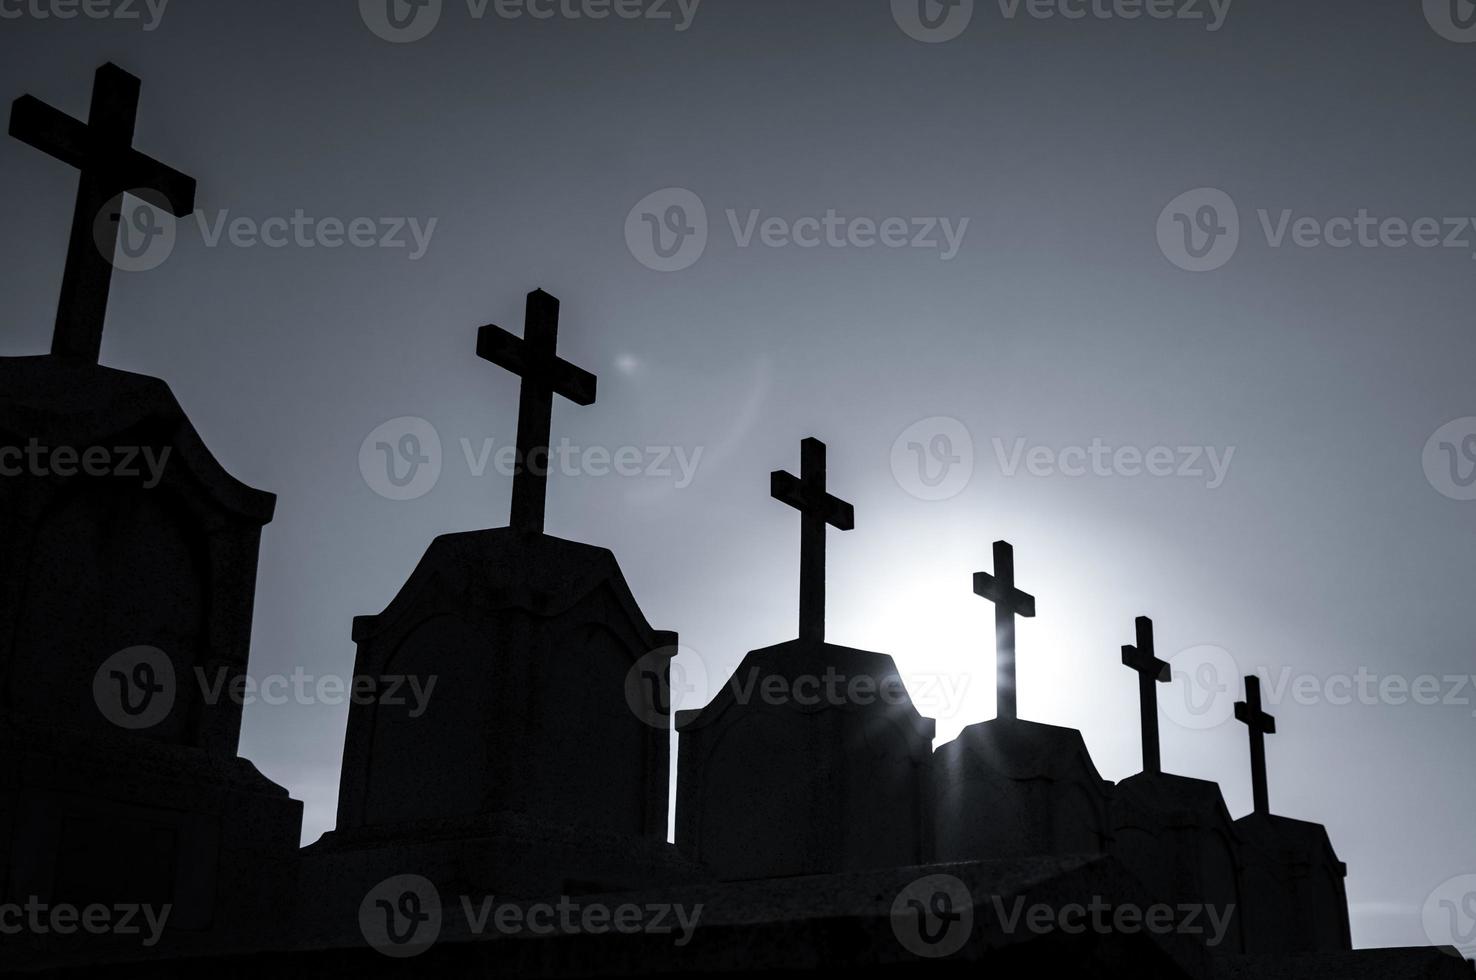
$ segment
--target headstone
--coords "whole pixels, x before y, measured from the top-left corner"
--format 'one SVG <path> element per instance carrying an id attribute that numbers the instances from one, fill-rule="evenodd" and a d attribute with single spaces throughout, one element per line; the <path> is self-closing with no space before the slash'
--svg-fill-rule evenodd
<path id="1" fill-rule="evenodd" d="M 1164 773 L 1141 772 L 1116 784 L 1110 811 L 1113 842 L 1110 853 L 1145 884 L 1150 894 L 1180 911 L 1182 924 L 1185 909 L 1202 926 L 1210 912 L 1231 922 L 1216 953 L 1235 954 L 1244 951 L 1242 912 L 1244 900 L 1240 861 L 1241 839 L 1227 811 L 1217 783 Z"/>
<path id="2" fill-rule="evenodd" d="M 931 856 L 929 757 L 935 724 L 916 712 L 890 656 L 825 642 L 825 525 L 847 530 L 855 526 L 852 507 L 826 491 L 826 446 L 812 438 L 802 443 L 801 477 L 778 471 L 771 476 L 771 495 L 801 512 L 800 638 L 748 653 L 732 678 L 705 708 L 678 713 L 679 753 L 677 843 L 721 879 L 738 879 L 824 873 L 919 864 Z"/>
<path id="3" fill-rule="evenodd" d="M 10 134 L 82 170 L 51 355 L 0 359 L 0 558 L 0 823 L 0 902 L 36 900 L 44 905 L 137 904 L 172 907 L 161 948 L 224 947 L 280 935 L 288 921 L 302 806 L 237 755 L 243 703 L 228 692 L 247 670 L 260 535 L 274 513 L 275 497 L 235 481 L 210 454 L 164 381 L 98 366 L 114 240 L 95 233 L 126 190 L 143 193 L 178 214 L 192 207 L 194 181 L 130 149 L 140 81 L 110 64 L 96 74 L 89 121 L 84 124 L 28 96 L 13 104 Z M 77 935 L 53 948 L 43 936 L 16 940 L 40 958 L 92 943 L 138 945 L 138 939 Z"/>
<path id="4" fill-rule="evenodd" d="M 1347 868 L 1338 858 L 1323 826 L 1271 814 L 1267 781 L 1264 735 L 1276 733 L 1275 719 L 1263 711 L 1258 677 L 1245 677 L 1246 700 L 1235 705 L 1236 718 L 1248 727 L 1251 750 L 1255 812 L 1234 822 L 1243 839 L 1242 855 L 1246 905 L 1244 913 L 1247 953 L 1284 956 L 1345 951 L 1352 948 L 1345 885 Z"/>
<path id="5" fill-rule="evenodd" d="M 1022 720 L 1016 716 L 1015 615 L 1034 616 L 1035 598 L 1015 587 L 1013 547 L 1003 540 L 994 544 L 994 573 L 976 573 L 975 593 L 995 603 L 998 718 L 966 727 L 955 740 L 937 749 L 933 756 L 936 795 L 936 851 L 939 861 L 991 859 L 1049 855 L 1102 853 L 1110 842 L 1106 816 L 1111 786 L 1098 774 L 1079 731 Z"/>
<path id="6" fill-rule="evenodd" d="M 1117 783 L 1109 816 L 1114 841 L 1110 852 L 1147 885 L 1151 893 L 1176 906 L 1193 906 L 1202 913 L 1210 908 L 1233 918 L 1219 953 L 1240 953 L 1244 949 L 1240 914 L 1243 892 L 1240 859 L 1241 843 L 1216 784 L 1162 772 L 1157 719 L 1157 684 L 1169 681 L 1169 664 L 1157 658 L 1152 620 L 1139 616 L 1135 622 L 1136 644 L 1122 647 L 1122 663 L 1138 674 L 1144 771 Z"/>
<path id="7" fill-rule="evenodd" d="M 596 379 L 555 356 L 558 300 L 538 290 L 528 297 L 526 339 L 519 340 L 497 327 L 482 328 L 478 353 L 523 377 L 511 527 L 440 536 L 383 613 L 355 620 L 356 682 L 374 694 L 357 700 L 350 711 L 341 778 L 337 828 L 309 850 L 304 905 L 318 919 L 307 926 L 334 934 L 356 920 L 360 899 L 382 879 L 407 870 L 422 875 L 444 894 L 541 897 L 583 890 L 626 888 L 693 874 L 667 840 L 671 706 L 662 697 L 678 638 L 647 623 L 610 551 L 542 533 L 552 397 L 556 392 L 584 405 L 594 402 Z"/>

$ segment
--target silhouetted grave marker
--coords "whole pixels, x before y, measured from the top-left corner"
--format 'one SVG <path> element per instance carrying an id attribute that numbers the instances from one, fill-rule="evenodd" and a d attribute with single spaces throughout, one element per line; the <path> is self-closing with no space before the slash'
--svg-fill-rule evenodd
<path id="1" fill-rule="evenodd" d="M 1246 906 L 1244 912 L 1247 952 L 1279 956 L 1344 951 L 1352 948 L 1345 886 L 1346 866 L 1338 859 L 1324 826 L 1273 815 L 1270 810 L 1264 736 L 1276 733 L 1275 719 L 1263 710 L 1259 678 L 1245 677 L 1246 699 L 1235 704 L 1235 718 L 1247 726 L 1251 753 L 1254 812 L 1234 822 L 1243 839 L 1242 854 Z"/>
<path id="2" fill-rule="evenodd" d="M 931 855 L 928 766 L 934 723 L 917 713 L 890 656 L 825 642 L 825 526 L 848 530 L 855 526 L 852 506 L 827 492 L 825 445 L 812 437 L 803 441 L 800 477 L 782 471 L 771 474 L 771 496 L 801 511 L 800 634 L 796 640 L 749 652 L 731 679 L 705 708 L 678 712 L 679 750 L 678 844 L 723 879 L 808 874 L 918 864 Z"/>
<path id="3" fill-rule="evenodd" d="M 330 914 L 322 929 L 340 929 L 375 882 L 408 869 L 460 894 L 542 897 L 572 890 L 625 888 L 692 874 L 667 841 L 670 709 L 665 696 L 677 636 L 649 626 L 610 551 L 542 533 L 552 397 L 556 392 L 584 405 L 594 402 L 596 379 L 555 356 L 559 302 L 540 290 L 528 296 L 526 337 L 521 341 L 495 326 L 480 330 L 477 353 L 523 378 L 511 527 L 439 536 L 383 613 L 355 619 L 356 678 L 371 680 L 378 693 L 351 706 L 342 770 L 337 828 L 309 850 L 313 878 L 308 901 Z"/>
<path id="4" fill-rule="evenodd" d="M 525 318 L 525 337 L 521 339 L 493 324 L 479 330 L 477 355 L 521 377 L 516 466 L 511 507 L 510 527 L 523 532 L 543 532 L 544 523 L 553 398 L 556 393 L 583 407 L 595 403 L 597 378 L 556 356 L 560 303 L 541 289 L 528 295 Z"/>
<path id="5" fill-rule="evenodd" d="M 1015 587 L 1013 547 L 1007 542 L 999 541 L 993 544 L 994 573 L 979 572 L 974 575 L 974 593 L 993 603 L 995 611 L 997 662 L 997 718 L 1017 718 L 1016 617 L 1031 618 L 1035 617 L 1035 597 Z"/>
<path id="6" fill-rule="evenodd" d="M 11 471 L 0 482 L 0 700 L 0 734 L 9 775 L 0 780 L 0 901 L 173 904 L 164 949 L 228 945 L 280 934 L 289 915 L 302 806 L 237 755 L 243 704 L 229 693 L 247 669 L 260 536 L 273 514 L 275 497 L 235 481 L 210 454 L 164 381 L 97 365 L 112 266 L 93 236 L 95 220 L 126 190 L 145 194 L 178 215 L 192 208 L 194 181 L 130 149 L 140 81 L 112 64 L 97 71 L 89 120 L 85 125 L 27 95 L 13 103 L 9 133 L 81 170 L 51 356 L 0 358 L 0 457 Z M 92 943 L 127 945 L 128 939 L 79 936 L 21 939 L 39 956 Z"/>
<path id="7" fill-rule="evenodd" d="M 1014 617 L 1035 615 L 1035 598 L 1015 587 L 1013 546 L 1001 540 L 993 545 L 994 573 L 975 573 L 974 592 L 995 603 L 998 717 L 966 727 L 957 738 L 934 752 L 937 858 L 944 861 L 1103 852 L 1108 844 L 1107 809 L 1110 785 L 1101 778 L 1078 730 L 1021 720 L 1017 716 Z"/>
<path id="8" fill-rule="evenodd" d="M 105 213 L 122 194 L 131 193 L 178 218 L 189 214 L 194 208 L 195 180 L 131 148 L 141 85 L 140 80 L 112 64 L 105 64 L 96 72 L 88 121 L 83 123 L 28 95 L 14 102 L 9 127 L 10 135 L 78 169 L 81 175 L 72 221 L 52 354 L 96 362 L 99 356 L 119 228 L 115 217 Z M 108 226 L 101 236 L 97 231 L 101 222 Z"/>
<path id="9" fill-rule="evenodd" d="M 1113 838 L 1111 853 L 1143 881 L 1157 898 L 1175 905 L 1211 907 L 1234 918 L 1218 953 L 1243 952 L 1242 921 L 1243 891 L 1240 860 L 1240 840 L 1216 783 L 1162 772 L 1158 733 L 1156 684 L 1165 681 L 1167 665 L 1156 657 L 1152 622 L 1146 617 L 1136 618 L 1136 646 L 1123 646 L 1123 664 L 1138 673 L 1143 747 L 1143 771 L 1118 783 L 1112 798 L 1109 821 Z"/>
<path id="10" fill-rule="evenodd" d="M 1140 724 L 1142 743 L 1142 770 L 1146 773 L 1162 773 L 1158 717 L 1157 684 L 1171 682 L 1171 665 L 1156 656 L 1152 620 L 1142 615 L 1135 619 L 1136 645 L 1123 645 L 1122 650 L 1122 663 L 1138 673 L 1141 720 Z"/>

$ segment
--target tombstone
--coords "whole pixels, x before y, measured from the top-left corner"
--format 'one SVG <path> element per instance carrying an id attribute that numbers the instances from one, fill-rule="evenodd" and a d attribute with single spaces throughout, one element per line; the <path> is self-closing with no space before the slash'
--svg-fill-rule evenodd
<path id="1" fill-rule="evenodd" d="M 1150 893 L 1175 906 L 1213 907 L 1232 918 L 1219 953 L 1243 953 L 1241 842 L 1217 784 L 1162 772 L 1157 719 L 1157 684 L 1170 680 L 1169 665 L 1156 657 L 1152 621 L 1140 616 L 1136 621 L 1136 646 L 1123 646 L 1123 664 L 1138 673 L 1143 751 L 1143 771 L 1117 784 L 1110 809 L 1111 853 L 1146 884 Z"/>
<path id="2" fill-rule="evenodd" d="M 853 507 L 826 492 L 826 447 L 814 438 L 802 442 L 801 477 L 778 471 L 771 475 L 771 495 L 802 513 L 799 638 L 748 653 L 732 678 L 703 709 L 678 712 L 679 752 L 677 843 L 722 880 L 775 877 L 913 865 L 930 859 L 929 758 L 935 723 L 916 712 L 890 655 L 833 645 L 825 641 L 825 526 L 849 531 L 854 525 Z"/>
<path id="3" fill-rule="evenodd" d="M 1245 894 L 1244 917 L 1247 953 L 1282 956 L 1348 951 L 1352 948 L 1345 885 L 1347 867 L 1338 859 L 1324 826 L 1273 815 L 1270 810 L 1263 737 L 1276 731 L 1275 719 L 1262 710 L 1259 678 L 1246 676 L 1246 700 L 1235 705 L 1236 718 L 1247 726 L 1250 740 L 1255 811 L 1234 822 L 1244 841 L 1242 854 Z"/>
<path id="4" fill-rule="evenodd" d="M 1110 786 L 1097 772 L 1079 731 L 1022 720 L 1017 717 L 1014 617 L 1035 615 L 1035 598 L 1015 587 L 1012 545 L 1002 541 L 994 543 L 994 573 L 976 573 L 975 593 L 995 603 L 997 662 L 997 718 L 966 727 L 957 738 L 934 752 L 937 857 L 940 862 L 1104 852 L 1108 843 L 1107 810 Z"/>
<path id="5" fill-rule="evenodd" d="M 181 215 L 193 208 L 194 181 L 131 149 L 140 81 L 110 63 L 96 72 L 90 117 L 84 124 L 28 96 L 14 102 L 9 133 L 81 170 L 51 355 L 0 359 L 0 586 L 0 742 L 7 765 L 0 777 L 0 900 L 77 905 L 130 903 L 174 906 L 161 948 L 220 947 L 281 935 L 299 842 L 301 805 L 237 755 L 243 706 L 225 693 L 247 670 L 260 535 L 274 511 L 275 496 L 240 484 L 212 456 L 164 381 L 98 365 L 117 227 L 109 218 L 128 190 Z M 56 942 L 70 952 L 89 944 L 137 946 L 137 940 L 72 935 Z M 57 951 L 44 938 L 23 936 L 15 941 L 43 959 Z"/>
<path id="6" fill-rule="evenodd" d="M 367 694 L 351 705 L 342 767 L 337 828 L 308 850 L 312 879 L 305 887 L 304 904 L 329 913 L 321 928 L 342 929 L 370 888 L 388 875 L 412 868 L 447 894 L 541 897 L 578 891 L 624 889 L 693 873 L 667 841 L 671 707 L 663 695 L 678 638 L 647 623 L 610 551 L 543 533 L 551 407 L 555 393 L 587 406 L 595 400 L 596 379 L 555 355 L 559 302 L 540 290 L 529 295 L 524 340 L 490 326 L 479 334 L 478 354 L 523 376 L 511 526 L 437 537 L 396 597 L 381 614 L 354 620 L 355 680 Z"/>

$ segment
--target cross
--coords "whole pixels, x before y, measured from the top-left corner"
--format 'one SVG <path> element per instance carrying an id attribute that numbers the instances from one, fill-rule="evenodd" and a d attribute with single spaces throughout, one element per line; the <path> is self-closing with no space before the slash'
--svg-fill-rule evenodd
<path id="1" fill-rule="evenodd" d="M 1156 683 L 1168 683 L 1171 679 L 1170 664 L 1156 657 L 1153 624 L 1151 618 L 1140 616 L 1135 619 L 1136 645 L 1122 645 L 1122 663 L 1138 673 L 1139 682 L 1143 772 L 1157 774 L 1162 772 L 1160 750 Z"/>
<path id="2" fill-rule="evenodd" d="M 1246 700 L 1234 704 L 1235 718 L 1249 728 L 1255 813 L 1263 815 L 1270 815 L 1264 735 L 1276 733 L 1275 717 L 1263 712 L 1259 679 L 1253 675 L 1245 677 Z"/>
<path id="3" fill-rule="evenodd" d="M 103 225 L 104 209 L 115 206 L 113 202 L 127 191 L 178 218 L 193 211 L 196 181 L 132 149 L 132 143 L 141 84 L 140 80 L 109 62 L 96 71 L 88 120 L 85 124 L 26 94 L 13 103 L 9 127 L 10 135 L 80 170 L 80 175 L 52 344 L 53 355 L 98 362 L 120 221 L 118 214 L 108 214 Z"/>
<path id="4" fill-rule="evenodd" d="M 511 506 L 511 527 L 541 534 L 544 524 L 553 396 L 557 394 L 584 407 L 596 402 L 596 377 L 556 356 L 560 301 L 540 289 L 527 296 L 524 337 L 520 338 L 493 324 L 478 330 L 477 355 L 521 377 L 516 463 Z"/>
<path id="5" fill-rule="evenodd" d="M 852 505 L 827 493 L 826 446 L 816 438 L 805 438 L 801 445 L 801 475 L 798 479 L 784 470 L 771 473 L 771 496 L 800 511 L 802 516 L 800 588 L 800 638 L 824 643 L 825 623 L 825 572 L 826 524 L 846 532 L 854 528 L 854 510 Z"/>
<path id="6" fill-rule="evenodd" d="M 1017 719 L 1015 616 L 1035 617 L 1035 597 L 1015 588 L 1013 548 L 1007 541 L 996 541 L 993 545 L 994 575 L 978 571 L 974 576 L 974 593 L 995 603 L 997 662 L 997 718 Z"/>

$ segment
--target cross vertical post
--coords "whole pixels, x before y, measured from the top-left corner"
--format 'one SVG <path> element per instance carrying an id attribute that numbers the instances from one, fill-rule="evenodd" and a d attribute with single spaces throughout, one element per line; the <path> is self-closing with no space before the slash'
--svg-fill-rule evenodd
<path id="1" fill-rule="evenodd" d="M 1143 772 L 1157 775 L 1162 772 L 1158 717 L 1156 684 L 1171 681 L 1171 666 L 1156 656 L 1152 619 L 1140 615 L 1135 621 L 1136 645 L 1123 645 L 1122 650 L 1122 663 L 1137 672 L 1139 682 Z"/>
<path id="2" fill-rule="evenodd" d="M 105 64 L 96 72 L 88 120 L 85 124 L 28 95 L 13 102 L 8 134 L 78 169 L 80 173 L 52 345 L 52 355 L 96 363 L 99 358 L 121 216 L 104 212 L 127 191 L 180 218 L 194 210 L 195 181 L 131 148 L 141 86 L 141 80 L 112 64 Z"/>
<path id="3" fill-rule="evenodd" d="M 800 639 L 823 643 L 825 634 L 826 570 L 826 525 L 845 531 L 855 528 L 853 505 L 827 493 L 826 445 L 816 438 L 806 438 L 801 445 L 801 476 L 797 478 L 785 471 L 771 472 L 771 496 L 801 512 L 800 599 Z"/>
<path id="4" fill-rule="evenodd" d="M 974 593 L 995 604 L 997 664 L 997 717 L 1014 720 L 1019 716 L 1016 685 L 1016 660 L 1015 617 L 1035 617 L 1035 598 L 1015 587 L 1013 551 L 1012 545 L 1005 541 L 996 541 L 993 545 L 994 573 L 978 572 L 974 574 Z"/>
<path id="5" fill-rule="evenodd" d="M 1264 735 L 1276 733 L 1275 718 L 1262 710 L 1260 683 L 1255 675 L 1245 677 L 1246 701 L 1235 703 L 1234 710 L 1236 719 L 1245 724 L 1249 731 L 1255 813 L 1261 815 L 1270 815 Z"/>
<path id="6" fill-rule="evenodd" d="M 524 338 L 520 338 L 495 325 L 484 326 L 478 332 L 477 355 L 521 377 L 516 461 L 512 497 L 510 525 L 514 528 L 538 534 L 544 530 L 553 400 L 555 393 L 584 407 L 596 402 L 597 377 L 559 358 L 556 353 L 560 306 L 557 299 L 540 289 L 527 295 Z"/>

